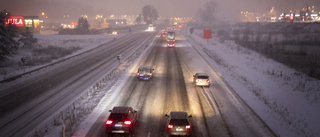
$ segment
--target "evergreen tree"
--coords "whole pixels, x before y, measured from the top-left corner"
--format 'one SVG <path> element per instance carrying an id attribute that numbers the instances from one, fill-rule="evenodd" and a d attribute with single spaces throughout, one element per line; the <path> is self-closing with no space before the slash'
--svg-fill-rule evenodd
<path id="1" fill-rule="evenodd" d="M 18 36 L 17 32 L 17 28 L 15 26 L 8 24 L 10 25 L 5 26 L 5 22 L 4 18 L 9 15 L 5 10 L 4 11 L 0 11 L 0 61 L 2 61 L 8 59 L 8 57 L 12 56 L 17 48 L 18 48 L 18 43 L 14 38 Z"/>
<path id="2" fill-rule="evenodd" d="M 77 30 L 81 33 L 89 33 L 89 28 L 90 26 L 87 19 L 83 17 L 80 17 L 78 21 L 78 23 Z"/>

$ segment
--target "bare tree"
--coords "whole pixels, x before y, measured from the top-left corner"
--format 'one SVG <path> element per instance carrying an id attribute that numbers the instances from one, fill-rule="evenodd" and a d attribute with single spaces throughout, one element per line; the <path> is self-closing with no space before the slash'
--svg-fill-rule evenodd
<path id="1" fill-rule="evenodd" d="M 151 24 L 156 20 L 158 19 L 158 12 L 154 7 L 150 5 L 147 5 L 143 7 L 143 12 L 142 10 L 143 14 L 142 12 L 144 19 L 144 20 L 147 24 Z"/>
<path id="2" fill-rule="evenodd" d="M 203 8 L 199 9 L 198 14 L 199 14 L 198 16 L 200 20 L 204 23 L 205 23 L 206 27 L 211 28 L 212 28 L 213 25 L 216 20 L 215 15 L 217 10 L 218 4 L 217 2 L 212 0 L 213 1 L 210 1 L 206 2 L 206 3 Z"/>

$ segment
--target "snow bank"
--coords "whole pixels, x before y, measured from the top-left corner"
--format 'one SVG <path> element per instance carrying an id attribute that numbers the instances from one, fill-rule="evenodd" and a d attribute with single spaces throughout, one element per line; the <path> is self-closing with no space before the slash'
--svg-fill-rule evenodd
<path id="1" fill-rule="evenodd" d="M 212 41 L 211 39 L 207 45 L 207 40 L 202 39 L 202 30 L 195 30 L 193 34 L 187 34 L 189 29 L 186 29 L 182 31 L 188 40 L 203 56 L 213 67 L 219 71 L 232 87 L 274 131 L 280 136 L 320 136 L 320 131 L 318 130 L 320 121 L 319 114 L 320 116 L 320 80 L 311 78 L 273 60 L 267 58 L 250 50 L 244 48 L 236 44 L 232 41 L 227 41 L 221 44 L 214 34 Z"/>

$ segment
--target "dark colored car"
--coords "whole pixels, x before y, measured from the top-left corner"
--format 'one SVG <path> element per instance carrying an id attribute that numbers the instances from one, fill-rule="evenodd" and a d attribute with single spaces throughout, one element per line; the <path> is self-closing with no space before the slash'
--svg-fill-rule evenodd
<path id="1" fill-rule="evenodd" d="M 183 135 L 190 136 L 191 134 L 191 124 L 189 120 L 192 116 L 187 114 L 186 112 L 170 112 L 170 115 L 165 115 L 167 118 L 167 122 L 166 126 L 167 132 L 169 136 L 174 135 Z"/>
<path id="2" fill-rule="evenodd" d="M 140 66 L 138 70 L 137 75 L 138 80 L 150 80 L 152 77 L 152 73 L 154 69 L 153 70 L 151 66 Z"/>
<path id="3" fill-rule="evenodd" d="M 210 84 L 209 75 L 205 73 L 196 73 L 193 77 L 193 81 L 196 87 L 197 86 L 205 86 L 210 87 Z"/>
<path id="4" fill-rule="evenodd" d="M 137 111 L 136 111 L 131 107 L 121 106 L 117 106 L 119 107 L 115 107 L 111 110 L 110 111 L 111 113 L 109 117 L 105 123 L 106 125 L 106 133 L 110 136 L 115 133 L 126 134 L 131 134 L 133 133 L 136 122 L 137 116 Z"/>

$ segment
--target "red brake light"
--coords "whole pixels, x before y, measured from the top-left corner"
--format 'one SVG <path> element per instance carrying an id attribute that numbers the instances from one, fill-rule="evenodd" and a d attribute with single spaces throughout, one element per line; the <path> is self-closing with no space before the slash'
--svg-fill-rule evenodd
<path id="1" fill-rule="evenodd" d="M 173 125 L 169 124 L 168 127 L 169 129 L 173 128 Z"/>
<path id="2" fill-rule="evenodd" d="M 190 125 L 186 125 L 185 127 L 186 129 L 190 129 L 192 127 Z"/>
<path id="3" fill-rule="evenodd" d="M 207 80 L 208 83 L 210 83 L 210 80 Z"/>
<path id="4" fill-rule="evenodd" d="M 137 76 L 139 76 L 140 75 L 138 71 Z"/>
<path id="5" fill-rule="evenodd" d="M 131 125 L 133 123 L 130 121 L 124 121 L 124 124 L 127 125 Z"/>
<path id="6" fill-rule="evenodd" d="M 110 125 L 114 122 L 111 120 L 107 120 L 106 123 L 108 125 Z"/>
<path id="7" fill-rule="evenodd" d="M 199 79 L 196 79 L 196 82 L 199 82 Z"/>
<path id="8" fill-rule="evenodd" d="M 152 73 L 150 73 L 150 76 L 152 76 Z"/>

